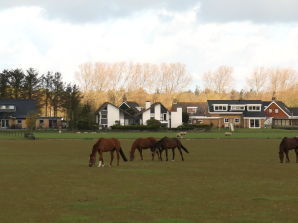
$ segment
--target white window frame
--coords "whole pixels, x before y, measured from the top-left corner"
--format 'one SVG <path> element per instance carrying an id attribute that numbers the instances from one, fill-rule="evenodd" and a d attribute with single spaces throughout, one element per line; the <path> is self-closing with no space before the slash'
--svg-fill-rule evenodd
<path id="1" fill-rule="evenodd" d="M 228 105 L 226 104 L 214 104 L 213 106 L 213 110 L 216 111 L 228 111 Z M 214 109 L 217 107 L 222 107 L 222 109 Z"/>
<path id="2" fill-rule="evenodd" d="M 244 111 L 245 109 L 245 105 L 231 105 L 231 111 Z"/>
<path id="3" fill-rule="evenodd" d="M 279 113 L 279 109 L 275 109 L 275 114 L 278 114 Z"/>
<path id="4" fill-rule="evenodd" d="M 224 118 L 224 123 L 229 123 L 229 118 Z"/>
<path id="5" fill-rule="evenodd" d="M 240 118 L 235 118 L 234 121 L 236 123 L 240 123 Z"/>
<path id="6" fill-rule="evenodd" d="M 255 128 L 256 129 L 261 128 L 261 119 L 257 119 L 251 118 L 253 119 L 248 119 L 249 123 L 249 128 Z M 255 121 L 258 120 L 259 122 L 259 127 L 255 127 Z M 254 120 L 254 126 L 251 126 L 251 120 Z"/>
<path id="7" fill-rule="evenodd" d="M 187 107 L 187 113 L 189 114 L 193 114 L 197 112 L 197 107 Z M 194 109 L 196 111 L 192 112 L 189 112 L 188 109 Z"/>
<path id="8" fill-rule="evenodd" d="M 262 106 L 259 104 L 251 104 L 247 105 L 247 111 L 261 111 Z M 255 107 L 255 109 L 250 109 L 250 107 Z M 256 109 L 257 106 L 259 109 Z"/>
<path id="9" fill-rule="evenodd" d="M 272 109 L 269 109 L 269 113 L 272 113 Z"/>

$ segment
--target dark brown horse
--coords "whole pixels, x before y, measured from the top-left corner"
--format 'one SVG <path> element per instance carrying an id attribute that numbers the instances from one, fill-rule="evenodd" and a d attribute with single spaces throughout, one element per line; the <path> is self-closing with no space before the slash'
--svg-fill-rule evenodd
<path id="1" fill-rule="evenodd" d="M 95 165 L 96 161 L 96 154 L 98 151 L 99 155 L 99 163 L 98 167 L 103 167 L 104 165 L 103 156 L 103 152 L 110 152 L 111 155 L 110 166 L 112 166 L 112 164 L 114 157 L 114 153 L 116 150 L 117 158 L 117 166 L 119 166 L 119 153 L 124 161 L 126 161 L 128 160 L 127 159 L 121 147 L 119 140 L 114 138 L 101 138 L 93 145 L 92 152 L 90 155 L 89 163 L 89 167 L 91 167 Z"/>
<path id="2" fill-rule="evenodd" d="M 182 144 L 180 140 L 176 138 L 172 138 L 164 137 L 155 144 L 155 150 L 158 149 L 160 153 L 160 160 L 162 160 L 162 156 L 161 156 L 163 151 L 165 151 L 166 155 L 166 161 L 168 161 L 168 149 L 172 149 L 172 161 L 176 160 L 175 159 L 175 148 L 178 148 L 179 151 L 181 156 L 182 161 L 184 161 L 184 158 L 182 152 L 183 149 L 186 153 L 190 153 L 189 152 Z"/>
<path id="3" fill-rule="evenodd" d="M 280 163 L 283 163 L 284 157 L 285 154 L 286 156 L 286 162 L 290 162 L 288 154 L 289 150 L 290 150 L 294 149 L 296 154 L 296 163 L 298 163 L 298 137 L 290 138 L 284 137 L 281 142 L 279 148 L 279 153 Z"/>
<path id="4" fill-rule="evenodd" d="M 130 161 L 133 161 L 134 159 L 134 154 L 136 149 L 138 150 L 140 154 L 141 160 L 143 160 L 142 150 L 145 149 L 150 149 L 152 153 L 152 160 L 154 160 L 154 147 L 157 141 L 156 139 L 152 137 L 147 137 L 149 138 L 137 138 L 133 143 L 131 147 L 130 156 Z M 158 152 L 157 149 L 156 152 Z"/>

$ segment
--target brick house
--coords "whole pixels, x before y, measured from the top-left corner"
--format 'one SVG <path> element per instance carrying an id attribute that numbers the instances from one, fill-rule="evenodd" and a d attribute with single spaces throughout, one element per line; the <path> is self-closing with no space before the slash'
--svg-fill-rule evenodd
<path id="1" fill-rule="evenodd" d="M 11 129 L 15 128 L 20 129 L 27 129 L 26 118 L 29 114 L 38 114 L 37 103 L 35 100 L 23 99 L 0 99 L 0 129 Z M 61 126 L 61 117 L 43 117 L 37 116 L 36 123 L 36 128 L 57 128 Z"/>

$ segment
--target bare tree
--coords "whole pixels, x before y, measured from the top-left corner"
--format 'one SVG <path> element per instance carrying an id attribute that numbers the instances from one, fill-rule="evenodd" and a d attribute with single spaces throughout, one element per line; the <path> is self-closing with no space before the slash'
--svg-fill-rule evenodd
<path id="1" fill-rule="evenodd" d="M 218 69 L 213 72 L 208 72 L 203 75 L 203 80 L 206 89 L 212 90 L 218 93 L 225 93 L 231 86 L 233 82 L 233 78 L 232 74 L 233 70 L 231 67 L 227 66 L 220 66 Z"/>
<path id="2" fill-rule="evenodd" d="M 253 72 L 247 79 L 247 83 L 249 88 L 254 91 L 258 94 L 263 91 L 264 91 L 267 83 L 268 77 L 268 70 L 263 67 L 257 67 Z"/>
<path id="3" fill-rule="evenodd" d="M 287 90 L 297 86 L 297 79 L 298 81 L 297 75 L 297 71 L 293 70 L 294 69 L 286 68 L 282 69 L 276 68 L 278 69 L 270 69 L 268 70 L 269 82 L 269 91 L 277 93 L 278 92 Z"/>

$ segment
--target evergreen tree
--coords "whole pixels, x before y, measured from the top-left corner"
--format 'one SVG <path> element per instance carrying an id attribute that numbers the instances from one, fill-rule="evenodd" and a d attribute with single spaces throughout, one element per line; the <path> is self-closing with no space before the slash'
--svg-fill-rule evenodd
<path id="1" fill-rule="evenodd" d="M 8 98 L 9 96 L 9 91 L 8 93 L 9 87 L 9 72 L 7 70 L 3 70 L 0 74 L 0 97 L 1 99 Z"/>
<path id="2" fill-rule="evenodd" d="M 13 98 L 17 99 L 21 98 L 22 94 L 23 94 L 24 80 L 25 75 L 21 69 L 14 69 L 16 70 L 11 70 L 8 72 L 9 76 L 9 82 L 11 90 L 11 94 L 13 97 Z"/>
<path id="3" fill-rule="evenodd" d="M 25 99 L 39 99 L 39 95 L 38 93 L 41 82 L 39 78 L 38 77 L 38 73 L 35 69 L 31 68 L 29 68 L 26 72 L 24 79 L 24 83 L 23 96 Z"/>

